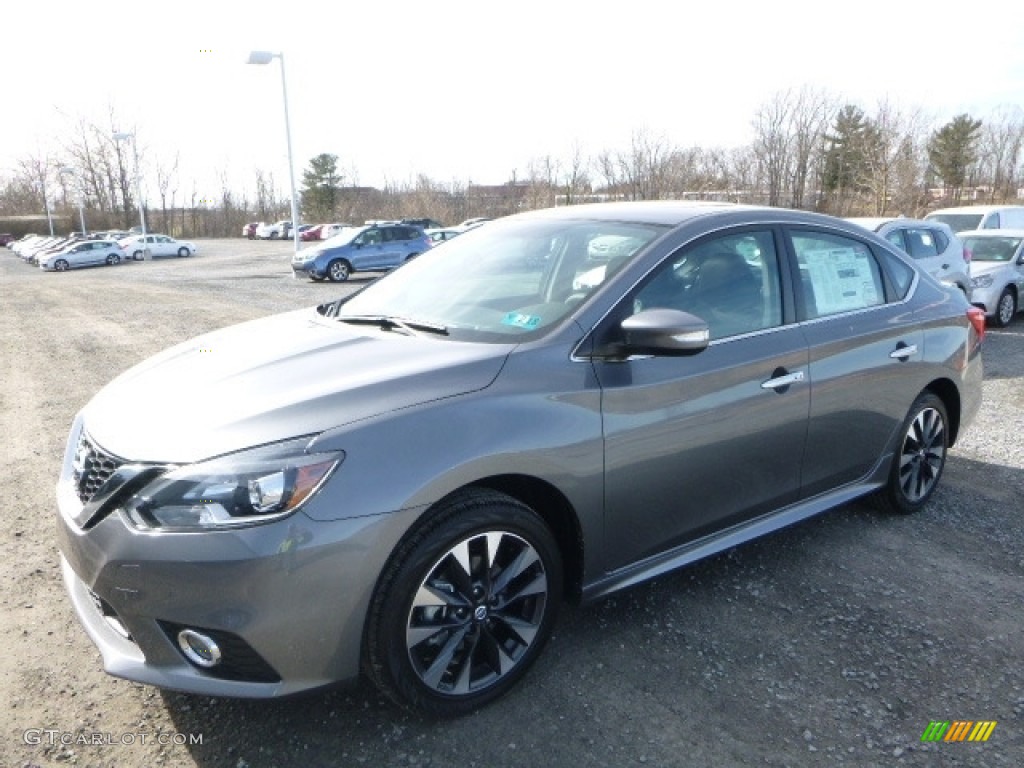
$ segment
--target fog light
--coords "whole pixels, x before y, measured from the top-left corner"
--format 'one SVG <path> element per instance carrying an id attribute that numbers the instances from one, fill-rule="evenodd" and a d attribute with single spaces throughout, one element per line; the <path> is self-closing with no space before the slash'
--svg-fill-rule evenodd
<path id="1" fill-rule="evenodd" d="M 203 668 L 211 668 L 217 665 L 221 660 L 221 652 L 217 644 L 213 639 L 194 630 L 184 629 L 178 633 L 177 637 L 179 646 L 189 661 Z"/>

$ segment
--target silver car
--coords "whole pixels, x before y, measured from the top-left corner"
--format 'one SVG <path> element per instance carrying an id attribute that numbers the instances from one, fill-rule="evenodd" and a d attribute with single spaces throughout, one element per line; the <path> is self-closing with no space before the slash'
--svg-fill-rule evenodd
<path id="1" fill-rule="evenodd" d="M 957 288 L 967 297 L 971 297 L 971 254 L 948 224 L 935 220 L 920 220 L 903 217 L 853 218 L 848 220 L 866 227 L 910 255 L 926 271 L 940 281 Z"/>
<path id="2" fill-rule="evenodd" d="M 924 506 L 940 481 L 948 449 L 976 415 L 981 397 L 983 313 L 918 269 L 906 255 L 861 227 L 816 214 L 721 204 L 659 202 L 572 206 L 517 215 L 473 229 L 343 299 L 235 326 L 177 345 L 121 375 L 95 395 L 73 421 L 57 489 L 63 574 L 76 612 L 113 675 L 182 691 L 242 697 L 276 697 L 366 675 L 397 703 L 436 715 L 461 715 L 508 691 L 543 650 L 563 600 L 590 601 L 867 495 L 885 510 L 909 514 Z M 611 237 L 638 245 L 594 260 L 592 243 Z"/>
<path id="3" fill-rule="evenodd" d="M 1003 327 L 1010 323 L 1017 312 L 1022 309 L 1021 297 L 1024 292 L 1024 229 L 1010 230 L 982 230 L 962 233 L 965 246 L 971 251 L 974 268 L 972 303 L 983 309 L 996 327 Z"/>
<path id="4" fill-rule="evenodd" d="M 45 271 L 64 271 L 74 268 L 101 265 L 117 265 L 125 256 L 125 252 L 118 243 L 112 240 L 85 240 L 53 253 L 44 253 L 39 255 L 39 267 Z"/>

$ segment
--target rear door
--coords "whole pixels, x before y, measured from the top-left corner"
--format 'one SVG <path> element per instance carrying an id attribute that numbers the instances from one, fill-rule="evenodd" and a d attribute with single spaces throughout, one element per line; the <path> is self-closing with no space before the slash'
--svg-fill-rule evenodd
<path id="1" fill-rule="evenodd" d="M 713 340 L 704 351 L 689 357 L 635 356 L 625 360 L 595 361 L 595 372 L 601 386 L 605 449 L 607 563 L 612 570 L 797 500 L 810 399 L 807 347 L 799 325 L 784 321 L 787 311 L 777 231 L 770 227 L 726 231 L 675 252 L 625 298 L 605 322 L 613 329 L 626 317 L 644 309 L 665 307 L 698 313 L 709 323 Z"/>
<path id="2" fill-rule="evenodd" d="M 883 270 L 870 245 L 854 236 L 802 228 L 788 229 L 788 244 L 795 274 L 801 274 L 798 307 L 809 349 L 809 374 L 812 391 L 806 450 L 800 494 L 806 498 L 865 477 L 878 463 L 886 445 L 901 424 L 921 386 L 923 350 L 922 329 L 907 322 L 908 309 L 903 300 L 914 276 L 909 267 L 900 263 L 907 276 L 896 284 Z"/>

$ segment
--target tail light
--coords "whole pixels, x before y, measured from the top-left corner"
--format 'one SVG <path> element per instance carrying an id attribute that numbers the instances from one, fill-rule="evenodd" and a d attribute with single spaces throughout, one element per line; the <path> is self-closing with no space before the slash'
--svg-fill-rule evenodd
<path id="1" fill-rule="evenodd" d="M 972 261 L 973 255 L 970 249 L 966 245 L 963 248 L 963 258 L 965 262 L 969 264 Z"/>
<path id="2" fill-rule="evenodd" d="M 984 311 L 977 307 L 972 306 L 967 309 L 966 313 L 969 321 L 977 333 L 978 339 L 978 343 L 982 342 L 984 338 L 986 329 L 986 319 Z"/>

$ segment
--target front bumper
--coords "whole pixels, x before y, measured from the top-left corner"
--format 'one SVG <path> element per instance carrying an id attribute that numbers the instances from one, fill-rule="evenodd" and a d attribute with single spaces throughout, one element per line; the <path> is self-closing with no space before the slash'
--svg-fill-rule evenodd
<path id="1" fill-rule="evenodd" d="M 116 510 L 84 530 L 74 519 L 82 507 L 71 483 L 63 475 L 58 487 L 58 537 L 64 582 L 77 616 L 102 655 L 105 670 L 112 675 L 165 688 L 201 694 L 250 698 L 276 697 L 350 680 L 358 676 L 364 620 L 379 571 L 413 516 L 413 512 L 320 522 L 300 512 L 276 522 L 241 529 L 190 533 L 137 530 Z M 210 670 L 190 663 L 178 646 L 177 631 L 188 627 L 217 638 L 223 653 L 222 662 Z"/>
<path id="2" fill-rule="evenodd" d="M 987 316 L 992 316 L 996 313 L 999 296 L 1005 286 L 994 284 L 986 287 L 976 287 L 972 288 L 970 299 L 971 304 L 984 310 Z"/>

